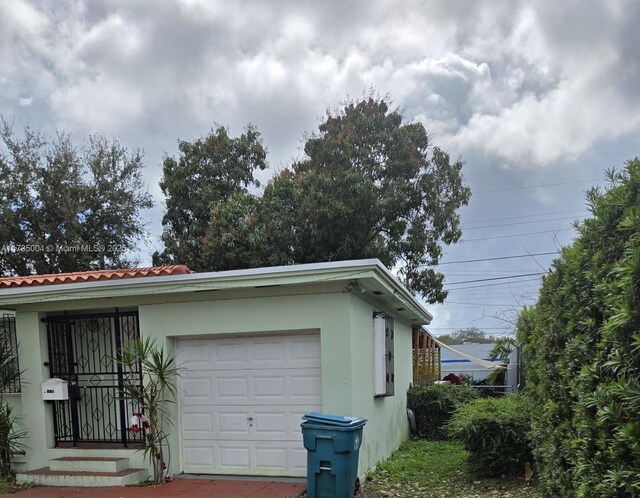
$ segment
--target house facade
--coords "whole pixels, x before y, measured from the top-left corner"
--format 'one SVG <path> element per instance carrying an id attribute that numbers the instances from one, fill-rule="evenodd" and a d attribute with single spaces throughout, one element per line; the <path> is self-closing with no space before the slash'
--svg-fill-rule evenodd
<path id="1" fill-rule="evenodd" d="M 360 453 L 359 476 L 390 454 L 409 434 L 406 412 L 406 391 L 412 380 L 412 327 L 429 323 L 431 316 L 403 285 L 376 259 L 209 273 L 190 273 L 186 267 L 164 267 L 148 269 L 0 279 L 0 308 L 15 313 L 22 383 L 18 403 L 28 435 L 22 471 L 52 470 L 51 461 L 66 457 L 128 458 L 131 468 L 147 469 L 142 453 L 135 450 L 142 434 L 130 431 L 130 417 L 138 409 L 119 395 L 123 375 L 137 375 L 144 382 L 143 372 L 122 372 L 115 360 L 119 350 L 138 338 L 151 337 L 175 358 L 180 370 L 177 399 L 169 407 L 174 422 L 169 431 L 169 473 L 300 477 L 306 475 L 306 455 L 299 428 L 303 413 L 314 411 L 368 418 Z M 43 400 L 43 380 L 63 379 L 69 400 Z"/>

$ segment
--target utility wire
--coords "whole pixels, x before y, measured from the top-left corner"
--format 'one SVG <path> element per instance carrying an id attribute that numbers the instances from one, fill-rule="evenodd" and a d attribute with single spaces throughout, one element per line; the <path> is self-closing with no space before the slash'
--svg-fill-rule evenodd
<path id="1" fill-rule="evenodd" d="M 550 184 L 534 185 L 519 187 L 508 188 L 478 191 L 473 192 L 473 194 L 480 194 L 500 192 L 511 191 L 524 190 L 528 189 L 541 188 L 564 185 L 597 182 L 603 180 L 599 178 L 600 179 L 590 179 L 574 181 L 554 183 Z"/>
<path id="2" fill-rule="evenodd" d="M 451 292 L 468 289 L 491 287 L 516 283 L 522 283 L 536 281 L 540 280 L 537 277 L 536 279 L 518 280 L 520 281 L 510 282 L 495 283 L 489 284 L 485 284 L 474 286 L 463 287 L 451 289 L 447 289 Z"/>
<path id="3" fill-rule="evenodd" d="M 528 215 L 515 216 L 499 218 L 466 221 L 462 223 L 463 228 L 465 225 L 472 224 L 488 222 L 509 220 L 530 218 L 534 217 L 543 216 L 549 216 L 553 215 L 570 213 L 581 212 L 588 214 L 588 212 L 583 208 L 579 209 L 551 212 Z"/>
<path id="4" fill-rule="evenodd" d="M 447 300 L 446 299 L 445 304 L 449 303 L 450 304 L 474 305 L 483 306 L 514 306 L 514 303 L 505 304 L 493 303 L 479 303 L 467 302 L 453 301 Z"/>
<path id="5" fill-rule="evenodd" d="M 557 255 L 559 251 L 550 251 L 552 252 L 547 252 L 528 254 L 495 257 L 487 258 L 483 258 L 467 260 L 452 261 L 439 263 L 438 267 L 439 266 L 451 264 L 458 264 L 488 261 L 503 260 L 521 258 L 536 256 L 553 255 Z M 428 266 L 426 265 L 420 265 L 423 266 Z"/>
<path id="6" fill-rule="evenodd" d="M 575 217 L 563 217 L 561 218 L 555 218 L 539 220 L 519 222 L 515 222 L 509 223 L 483 226 L 471 227 L 463 228 L 464 231 L 473 230 L 492 228 L 501 227 L 521 225 L 547 222 L 564 220 L 571 219 L 575 219 Z"/>
<path id="7" fill-rule="evenodd" d="M 535 272 L 537 273 L 520 274 L 516 275 L 496 277 L 463 281 L 451 282 L 448 284 L 445 281 L 445 285 L 452 285 L 461 284 L 480 282 L 489 281 L 501 280 L 508 279 L 525 277 L 532 276 L 537 276 L 545 274 L 544 272 Z"/>
<path id="8" fill-rule="evenodd" d="M 471 239 L 463 239 L 459 242 L 481 241 L 486 240 L 506 238 L 523 236 L 544 234 L 551 233 L 557 233 L 557 232 L 573 230 L 573 228 L 567 228 L 563 229 L 560 229 L 544 231 L 532 232 L 516 234 L 496 236 L 487 237 Z"/>
<path id="9" fill-rule="evenodd" d="M 469 328 L 468 324 L 467 326 L 459 327 L 454 327 L 450 326 L 444 327 L 438 327 L 426 326 L 429 330 L 433 329 L 446 330 L 452 330 L 465 329 Z M 504 330 L 512 328 L 508 326 L 502 327 L 482 327 L 480 326 L 476 328 L 478 328 L 482 330 Z"/>

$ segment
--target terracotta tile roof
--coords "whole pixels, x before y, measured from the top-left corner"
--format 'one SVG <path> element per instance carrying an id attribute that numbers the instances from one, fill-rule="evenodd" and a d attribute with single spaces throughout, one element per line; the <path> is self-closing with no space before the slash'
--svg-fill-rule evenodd
<path id="1" fill-rule="evenodd" d="M 50 274 L 0 278 L 0 288 L 35 286 L 63 284 L 87 282 L 103 280 L 116 280 L 132 278 L 156 276 L 179 275 L 193 273 L 186 265 L 174 265 L 170 266 L 164 266 L 141 268 L 102 270 L 68 273 Z"/>

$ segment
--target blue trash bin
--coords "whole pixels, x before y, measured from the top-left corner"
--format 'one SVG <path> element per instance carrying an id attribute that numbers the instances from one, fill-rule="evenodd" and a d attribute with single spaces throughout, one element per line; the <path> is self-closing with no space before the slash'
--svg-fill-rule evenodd
<path id="1" fill-rule="evenodd" d="M 311 412 L 302 417 L 305 421 L 301 423 L 304 446 L 307 450 L 307 492 L 308 498 L 353 498 L 356 487 L 359 452 L 362 442 L 363 427 L 368 420 L 360 418 L 324 414 L 316 412 Z"/>

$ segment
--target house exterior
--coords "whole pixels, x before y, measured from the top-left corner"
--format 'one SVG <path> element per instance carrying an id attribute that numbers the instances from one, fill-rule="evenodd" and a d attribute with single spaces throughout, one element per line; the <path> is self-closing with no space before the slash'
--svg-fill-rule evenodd
<path id="1" fill-rule="evenodd" d="M 50 462 L 65 457 L 127 458 L 132 468 L 148 468 L 141 452 L 134 451 L 140 436 L 129 431 L 129 421 L 136 408 L 118 396 L 122 374 L 114 360 L 118 350 L 139 337 L 154 337 L 176 360 L 180 369 L 177 402 L 169 406 L 175 424 L 170 430 L 168 467 L 171 474 L 182 473 L 305 477 L 306 457 L 300 434 L 301 416 L 309 410 L 368 418 L 360 451 L 359 476 L 390 454 L 409 434 L 406 412 L 406 391 L 412 381 L 412 328 L 429 323 L 431 315 L 378 260 L 360 260 L 209 273 L 192 273 L 184 266 L 0 279 L 0 308 L 15 312 L 20 368 L 24 371 L 19 399 L 28 447 L 21 470 L 54 469 Z M 44 401 L 41 383 L 51 378 L 63 378 L 69 400 Z"/>
<path id="2" fill-rule="evenodd" d="M 490 353 L 496 344 L 493 343 L 464 343 L 466 344 L 455 345 L 448 348 L 441 348 L 441 374 L 442 378 L 452 373 L 458 375 L 467 375 L 477 382 L 487 378 L 494 370 L 485 366 L 480 365 L 456 353 L 457 351 L 473 357 L 487 362 L 491 362 L 497 366 L 502 364 L 502 360 L 490 360 Z M 509 357 L 509 361 L 506 369 L 505 376 L 504 385 L 508 386 L 508 390 L 514 392 L 518 389 L 519 379 L 519 353 L 516 348 Z"/>

